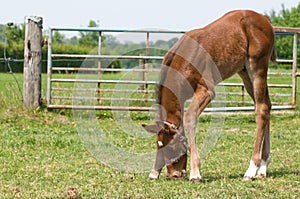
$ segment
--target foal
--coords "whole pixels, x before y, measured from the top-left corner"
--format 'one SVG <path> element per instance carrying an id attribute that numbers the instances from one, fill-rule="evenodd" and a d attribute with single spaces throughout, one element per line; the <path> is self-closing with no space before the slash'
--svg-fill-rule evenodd
<path id="1" fill-rule="evenodd" d="M 205 27 L 187 32 L 166 54 L 161 71 L 161 78 L 158 93 L 158 102 L 159 106 L 154 125 L 143 125 L 147 131 L 157 134 L 157 152 L 155 165 L 149 176 L 152 179 L 158 179 L 162 168 L 167 165 L 168 177 L 173 178 L 186 176 L 187 149 L 191 150 L 190 163 L 191 168 L 190 175 L 190 180 L 200 180 L 200 159 L 196 144 L 195 134 L 197 118 L 214 97 L 216 85 L 225 79 L 237 73 L 242 79 L 247 91 L 255 103 L 256 127 L 256 137 L 254 148 L 249 167 L 244 176 L 245 180 L 266 176 L 267 166 L 270 160 L 270 143 L 269 128 L 271 103 L 269 97 L 267 83 L 267 74 L 269 61 L 274 51 L 274 31 L 268 18 L 255 12 L 247 10 L 236 10 L 228 13 Z M 184 115 L 184 102 L 192 96 L 192 100 Z M 187 133 L 190 143 L 188 148 L 185 133 Z"/>

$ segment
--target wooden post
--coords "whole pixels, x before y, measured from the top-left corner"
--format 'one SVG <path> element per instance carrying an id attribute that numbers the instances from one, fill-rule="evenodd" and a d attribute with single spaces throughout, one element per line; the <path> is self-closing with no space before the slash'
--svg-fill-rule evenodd
<path id="1" fill-rule="evenodd" d="M 41 72 L 42 48 L 41 44 L 42 44 L 42 17 L 26 17 L 25 37 L 24 46 L 24 72 L 23 95 L 23 106 L 29 110 L 35 109 L 39 107 L 41 103 Z"/>

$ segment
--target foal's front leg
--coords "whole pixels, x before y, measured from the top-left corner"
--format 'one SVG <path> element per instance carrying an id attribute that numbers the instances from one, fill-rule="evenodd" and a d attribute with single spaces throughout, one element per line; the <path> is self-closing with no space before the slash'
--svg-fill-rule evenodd
<path id="1" fill-rule="evenodd" d="M 154 166 L 152 170 L 149 175 L 149 178 L 155 180 L 159 178 L 162 168 L 165 166 L 165 162 L 163 152 L 161 149 L 157 149 L 156 158 Z"/>
<path id="2" fill-rule="evenodd" d="M 184 126 L 185 130 L 189 137 L 190 147 L 190 166 L 191 164 L 190 180 L 194 180 L 199 181 L 201 180 L 200 170 L 200 166 L 201 164 L 199 155 L 196 143 L 196 129 L 197 119 L 207 105 L 211 100 L 213 92 L 209 91 L 203 86 L 199 85 L 196 90 L 193 98 L 192 101 L 187 110 L 184 117 Z"/>
<path id="3" fill-rule="evenodd" d="M 196 112 L 191 112 L 191 105 L 190 105 L 184 117 L 184 120 L 185 130 L 188 135 L 190 144 L 190 163 L 191 169 L 190 176 L 190 180 L 194 180 L 198 181 L 201 180 L 200 169 L 200 165 L 201 165 L 197 147 L 196 142 L 196 137 L 195 132 L 197 120 L 197 115 L 193 114 Z"/>

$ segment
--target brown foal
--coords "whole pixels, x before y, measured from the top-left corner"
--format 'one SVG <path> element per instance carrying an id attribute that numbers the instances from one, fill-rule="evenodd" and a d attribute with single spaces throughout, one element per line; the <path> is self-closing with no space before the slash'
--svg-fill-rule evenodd
<path id="1" fill-rule="evenodd" d="M 269 62 L 274 50 L 274 31 L 267 17 L 249 10 L 236 10 L 228 13 L 205 27 L 187 32 L 166 54 L 161 71 L 161 78 L 158 93 L 158 102 L 159 106 L 154 125 L 143 125 L 147 131 L 157 134 L 157 153 L 155 165 L 150 175 L 150 179 L 158 179 L 162 168 L 166 165 L 169 178 L 184 177 L 186 173 L 187 151 L 190 150 L 190 180 L 200 180 L 200 159 L 197 148 L 195 134 L 197 118 L 214 97 L 216 85 L 225 79 L 237 73 L 242 79 L 247 91 L 255 103 L 256 124 L 257 124 L 254 148 L 249 167 L 244 176 L 245 181 L 259 177 L 265 177 L 267 172 L 267 166 L 270 161 L 270 138 L 269 131 L 271 103 L 269 97 L 267 83 L 267 74 Z M 184 114 L 184 102 L 192 97 L 192 101 Z M 188 135 L 190 144 L 188 148 L 185 133 Z"/>

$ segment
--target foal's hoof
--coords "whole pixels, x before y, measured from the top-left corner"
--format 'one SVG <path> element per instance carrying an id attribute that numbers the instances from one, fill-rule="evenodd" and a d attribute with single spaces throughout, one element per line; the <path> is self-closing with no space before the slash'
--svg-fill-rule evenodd
<path id="1" fill-rule="evenodd" d="M 198 171 L 194 172 L 196 171 L 192 172 L 192 170 L 190 174 L 189 180 L 195 182 L 200 182 L 202 177 L 201 176 L 199 170 Z"/>
<path id="2" fill-rule="evenodd" d="M 201 178 L 193 178 L 189 180 L 192 182 L 197 183 L 201 182 Z"/>
<path id="3" fill-rule="evenodd" d="M 251 181 L 255 180 L 255 177 L 245 176 L 244 175 L 243 181 Z"/>
<path id="4" fill-rule="evenodd" d="M 151 180 L 155 180 L 159 179 L 159 175 L 160 173 L 158 171 L 152 170 L 149 175 L 149 177 Z"/>
<path id="5" fill-rule="evenodd" d="M 264 174 L 257 174 L 256 177 L 257 178 L 261 179 L 266 178 L 266 175 Z"/>
<path id="6" fill-rule="evenodd" d="M 200 182 L 202 178 L 201 176 L 197 176 L 193 177 L 189 177 L 191 178 L 189 180 L 196 183 Z"/>

